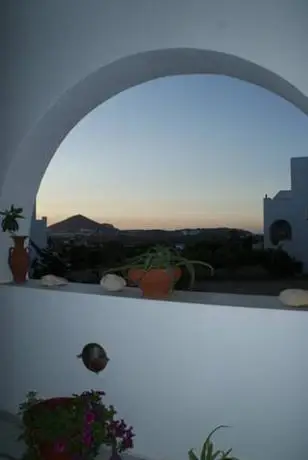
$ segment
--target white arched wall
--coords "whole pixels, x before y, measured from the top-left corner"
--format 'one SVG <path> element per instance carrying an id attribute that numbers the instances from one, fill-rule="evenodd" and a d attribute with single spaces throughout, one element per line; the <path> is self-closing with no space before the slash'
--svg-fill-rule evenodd
<path id="1" fill-rule="evenodd" d="M 208 73 L 228 75 L 257 84 L 283 97 L 308 114 L 308 3 L 301 0 L 262 0 L 258 1 L 227 0 L 167 0 L 163 2 L 132 0 L 128 2 L 95 0 L 87 2 L 83 0 L 45 0 L 43 4 L 37 0 L 22 2 L 18 0 L 5 0 L 0 7 L 6 20 L 5 37 L 1 51 L 8 63 L 8 70 L 1 89 L 6 111 L 0 112 L 6 135 L 1 138 L 2 154 L 0 162 L 1 208 L 13 203 L 23 207 L 27 219 L 22 223 L 20 233 L 28 233 L 33 206 L 38 187 L 50 160 L 64 137 L 87 113 L 112 96 L 135 85 L 155 78 L 180 74 Z M 6 263 L 8 238 L 1 234 L 0 281 L 7 281 L 11 276 Z"/>

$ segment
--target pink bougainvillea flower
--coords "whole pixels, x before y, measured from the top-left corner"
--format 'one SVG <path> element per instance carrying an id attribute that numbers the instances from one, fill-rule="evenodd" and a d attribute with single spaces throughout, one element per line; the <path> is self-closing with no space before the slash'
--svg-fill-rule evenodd
<path id="1" fill-rule="evenodd" d="M 62 442 L 57 442 L 56 444 L 55 442 L 54 450 L 59 453 L 64 452 L 65 448 L 65 444 Z"/>
<path id="2" fill-rule="evenodd" d="M 95 420 L 95 416 L 93 412 L 87 412 L 85 418 L 87 424 L 92 424 Z"/>
<path id="3" fill-rule="evenodd" d="M 124 450 L 128 449 L 133 448 L 133 441 L 131 437 L 128 437 L 123 439 L 121 445 L 122 443 L 121 448 Z"/>
<path id="4" fill-rule="evenodd" d="M 83 437 L 83 442 L 86 446 L 90 447 L 88 446 L 91 446 L 92 442 L 92 438 L 93 439 L 91 434 L 90 433 L 86 433 Z"/>

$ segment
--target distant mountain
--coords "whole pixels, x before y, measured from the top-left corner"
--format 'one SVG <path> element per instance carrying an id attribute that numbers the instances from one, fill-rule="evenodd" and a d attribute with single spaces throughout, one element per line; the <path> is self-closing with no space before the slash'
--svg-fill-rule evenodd
<path id="1" fill-rule="evenodd" d="M 110 224 L 97 222 L 82 215 L 78 214 L 70 217 L 64 220 L 49 226 L 48 229 L 51 235 L 70 234 L 76 234 L 91 235 L 96 234 L 108 237 L 127 238 L 141 239 L 143 241 L 161 240 L 172 241 L 178 238 L 192 237 L 197 240 L 206 238 L 207 239 L 242 237 L 252 235 L 252 233 L 246 230 L 226 228 L 209 228 L 187 229 L 168 230 L 158 229 L 150 229 L 120 230 Z"/>
<path id="2" fill-rule="evenodd" d="M 113 226 L 113 225 L 105 223 L 99 223 L 82 215 L 78 214 L 79 215 L 72 216 L 64 220 L 49 226 L 48 229 L 51 234 L 91 234 L 95 233 L 108 234 L 112 235 L 118 233 L 118 229 Z"/>

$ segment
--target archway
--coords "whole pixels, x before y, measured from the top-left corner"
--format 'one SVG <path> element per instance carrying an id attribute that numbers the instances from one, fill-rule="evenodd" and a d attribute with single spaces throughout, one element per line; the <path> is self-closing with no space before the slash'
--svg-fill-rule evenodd
<path id="1" fill-rule="evenodd" d="M 28 234 L 33 207 L 38 189 L 43 176 L 48 165 L 61 142 L 75 125 L 92 110 L 102 103 L 120 92 L 144 82 L 158 78 L 177 75 L 200 74 L 214 74 L 234 77 L 260 86 L 281 96 L 296 106 L 304 112 L 308 114 L 308 99 L 304 94 L 278 75 L 257 64 L 247 60 L 227 53 L 205 50 L 186 48 L 175 48 L 138 53 L 115 61 L 96 70 L 67 90 L 44 114 L 24 139 L 15 153 L 5 175 L 1 193 L 1 207 L 8 207 L 13 203 L 23 208 L 26 219 L 21 222 L 20 233 Z M 7 280 L 10 276 L 8 268 L 4 262 L 0 275 L 0 281 Z M 2 235 L 1 248 L 6 254 L 9 239 Z M 7 260 L 4 256 L 0 260 Z"/>
<path id="2" fill-rule="evenodd" d="M 287 221 L 283 219 L 282 219 L 274 221 L 271 225 L 269 229 L 270 239 L 271 243 L 275 246 L 276 246 L 281 242 L 288 240 L 286 241 L 291 241 L 292 239 L 292 228 L 291 224 Z"/>

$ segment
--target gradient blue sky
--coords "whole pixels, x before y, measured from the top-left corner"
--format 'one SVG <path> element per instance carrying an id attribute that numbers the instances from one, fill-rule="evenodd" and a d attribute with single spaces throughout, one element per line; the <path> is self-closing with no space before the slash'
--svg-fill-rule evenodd
<path id="1" fill-rule="evenodd" d="M 262 200 L 265 193 L 271 195 L 290 186 L 290 157 L 305 156 L 308 151 L 308 118 L 288 102 L 262 88 L 229 77 L 200 75 L 171 77 L 152 81 L 126 91 L 112 98 L 87 115 L 69 134 L 56 153 L 47 170 L 40 188 L 37 201 L 38 216 L 47 215 L 50 224 L 74 214 L 80 213 L 101 222 L 109 222 L 120 228 L 163 228 L 231 226 L 258 231 L 262 230 Z"/>

